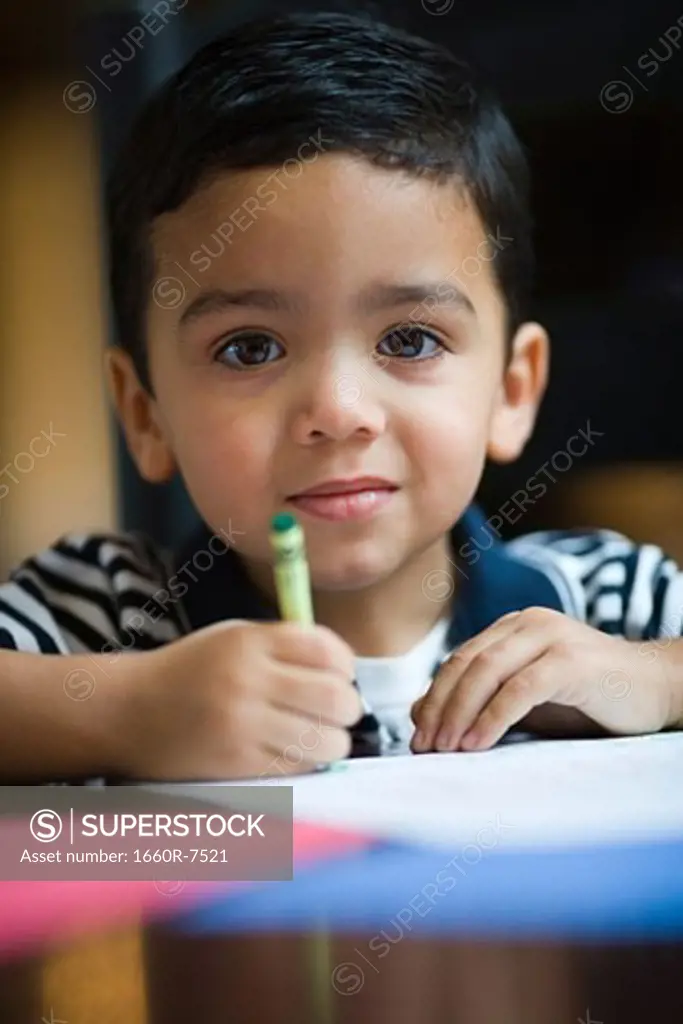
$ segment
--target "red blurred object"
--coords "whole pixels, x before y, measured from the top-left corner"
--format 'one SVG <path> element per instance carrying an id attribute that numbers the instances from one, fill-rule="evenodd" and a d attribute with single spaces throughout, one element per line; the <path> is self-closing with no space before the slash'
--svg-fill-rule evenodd
<path id="1" fill-rule="evenodd" d="M 7 959 L 33 952 L 44 945 L 70 939 L 88 931 L 125 925 L 142 916 L 146 919 L 173 914 L 221 889 L 241 891 L 246 886 L 261 884 L 241 881 L 212 882 L 88 881 L 0 881 L 0 958 Z M 295 870 L 315 861 L 364 848 L 373 843 L 371 836 L 299 823 L 294 824 L 294 858 Z"/>

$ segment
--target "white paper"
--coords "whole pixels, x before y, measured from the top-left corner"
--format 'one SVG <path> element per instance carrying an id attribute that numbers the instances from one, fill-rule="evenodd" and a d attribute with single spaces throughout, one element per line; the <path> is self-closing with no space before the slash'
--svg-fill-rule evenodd
<path id="1" fill-rule="evenodd" d="M 446 753 L 349 759 L 336 770 L 270 780 L 237 780 L 216 785 L 292 785 L 296 819 L 369 831 L 376 835 L 448 846 L 480 845 L 483 850 L 495 846 L 546 846 L 683 837 L 683 733 L 666 733 L 649 736 L 586 740 L 538 740 L 504 745 L 479 753 Z"/>

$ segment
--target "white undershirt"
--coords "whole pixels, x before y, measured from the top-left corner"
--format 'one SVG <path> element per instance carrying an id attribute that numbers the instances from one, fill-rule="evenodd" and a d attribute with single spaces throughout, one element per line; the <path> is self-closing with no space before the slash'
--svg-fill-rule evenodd
<path id="1" fill-rule="evenodd" d="M 441 661 L 446 652 L 445 642 L 449 623 L 448 618 L 444 618 L 435 625 L 428 635 L 407 653 L 391 657 L 359 657 L 355 658 L 356 670 L 356 680 L 361 694 L 380 723 L 386 726 L 394 738 L 404 744 L 410 740 L 414 730 L 410 715 L 411 705 L 427 691 L 435 664 Z"/>

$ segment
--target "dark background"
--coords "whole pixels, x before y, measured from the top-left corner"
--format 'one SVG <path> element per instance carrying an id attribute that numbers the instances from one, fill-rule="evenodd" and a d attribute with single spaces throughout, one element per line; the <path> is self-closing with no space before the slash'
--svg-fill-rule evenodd
<path id="1" fill-rule="evenodd" d="M 480 67 L 494 84 L 528 152 L 533 172 L 538 272 L 533 314 L 550 328 L 553 344 L 552 379 L 532 443 L 515 466 L 488 468 L 479 496 L 491 513 L 588 423 L 603 436 L 508 533 L 555 525 L 621 525 L 631 486 L 641 504 L 649 480 L 664 502 L 681 485 L 670 474 L 681 458 L 679 349 L 683 325 L 683 203 L 681 196 L 683 144 L 683 50 L 669 44 L 663 34 L 683 16 L 683 8 L 666 0 L 556 3 L 461 0 L 436 0 L 393 0 L 383 3 L 203 3 L 193 0 L 127 65 L 97 106 L 105 173 L 141 99 L 205 41 L 236 22 L 259 13 L 289 10 L 361 10 L 445 44 Z M 178 484 L 153 489 L 139 481 L 120 443 L 123 527 L 143 529 L 165 544 L 174 542 L 194 517 Z M 94 9 L 81 25 L 79 44 L 83 63 L 91 65 L 117 45 L 149 5 L 106 12 Z M 650 523 L 637 521 L 634 532 L 657 529 L 656 509 Z M 614 472 L 630 471 L 625 492 Z M 601 523 L 573 520 L 600 515 Z"/>

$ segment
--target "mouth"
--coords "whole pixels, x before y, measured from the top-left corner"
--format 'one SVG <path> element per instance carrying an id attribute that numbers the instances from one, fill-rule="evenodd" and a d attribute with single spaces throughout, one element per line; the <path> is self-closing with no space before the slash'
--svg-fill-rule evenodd
<path id="1" fill-rule="evenodd" d="M 335 521 L 366 519 L 370 518 L 388 505 L 399 488 L 397 484 L 383 478 L 371 477 L 360 477 L 346 480 L 329 480 L 289 497 L 287 501 L 299 511 L 314 518 Z"/>

